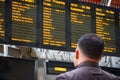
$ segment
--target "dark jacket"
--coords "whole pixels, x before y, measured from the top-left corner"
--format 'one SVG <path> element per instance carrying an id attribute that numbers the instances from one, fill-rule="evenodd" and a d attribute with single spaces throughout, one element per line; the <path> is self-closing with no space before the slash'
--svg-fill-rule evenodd
<path id="1" fill-rule="evenodd" d="M 100 68 L 97 64 L 90 62 L 85 62 L 81 64 L 74 70 L 61 74 L 58 76 L 57 76 L 56 80 L 120 80 L 120 77 L 116 76 L 105 71 Z"/>

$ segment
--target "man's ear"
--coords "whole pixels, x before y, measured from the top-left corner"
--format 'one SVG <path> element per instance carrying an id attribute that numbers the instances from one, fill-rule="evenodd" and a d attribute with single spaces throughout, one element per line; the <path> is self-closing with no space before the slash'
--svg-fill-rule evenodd
<path id="1" fill-rule="evenodd" d="M 100 61 L 102 58 L 102 56 L 100 56 L 98 60 Z"/>
<path id="2" fill-rule="evenodd" d="M 76 55 L 75 53 L 76 59 L 79 59 L 79 54 L 80 56 L 79 51 L 80 50 L 76 50 Z"/>

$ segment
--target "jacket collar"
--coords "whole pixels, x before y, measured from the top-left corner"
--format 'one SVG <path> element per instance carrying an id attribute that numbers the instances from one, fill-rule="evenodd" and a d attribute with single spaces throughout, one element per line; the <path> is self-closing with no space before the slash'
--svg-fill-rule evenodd
<path id="1" fill-rule="evenodd" d="M 81 63 L 75 68 L 79 68 L 87 66 L 91 67 L 95 67 L 99 68 L 99 65 L 97 63 L 93 62 L 86 61 L 86 62 Z"/>

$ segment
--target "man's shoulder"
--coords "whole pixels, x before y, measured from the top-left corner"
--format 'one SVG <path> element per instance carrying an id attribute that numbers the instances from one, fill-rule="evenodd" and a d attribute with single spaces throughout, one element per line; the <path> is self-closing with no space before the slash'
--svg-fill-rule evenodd
<path id="1" fill-rule="evenodd" d="M 102 71 L 106 77 L 110 78 L 110 80 L 120 80 L 120 77 L 110 73 L 103 70 Z"/>
<path id="2" fill-rule="evenodd" d="M 99 68 L 87 67 L 81 67 L 83 68 L 78 68 L 68 72 L 62 74 L 58 76 L 57 76 L 56 80 L 74 80 L 72 79 L 77 80 L 90 80 L 91 76 L 91 75 L 95 75 L 98 76 L 99 74 L 100 80 L 120 80 L 120 77 L 116 76 L 105 71 Z"/>

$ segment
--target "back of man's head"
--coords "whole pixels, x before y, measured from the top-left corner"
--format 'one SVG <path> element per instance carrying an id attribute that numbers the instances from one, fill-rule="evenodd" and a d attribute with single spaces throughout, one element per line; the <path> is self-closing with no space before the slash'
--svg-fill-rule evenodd
<path id="1" fill-rule="evenodd" d="M 84 55 L 90 58 L 97 59 L 99 59 L 101 57 L 104 47 L 104 43 L 101 37 L 97 36 L 96 34 L 90 33 L 88 34 L 86 34 L 81 37 L 80 38 L 78 42 L 78 48 L 82 51 Z"/>

